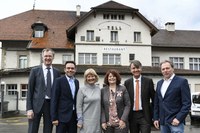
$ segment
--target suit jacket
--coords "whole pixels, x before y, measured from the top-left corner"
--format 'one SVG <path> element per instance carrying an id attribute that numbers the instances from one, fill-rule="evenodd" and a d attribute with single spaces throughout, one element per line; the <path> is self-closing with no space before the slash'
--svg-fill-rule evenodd
<path id="1" fill-rule="evenodd" d="M 54 87 L 53 85 L 53 90 L 51 102 L 51 115 L 52 121 L 59 120 L 57 121 L 67 123 L 71 119 L 73 111 L 73 107 L 74 107 L 76 112 L 76 100 L 77 94 L 79 87 L 79 82 L 76 78 L 75 81 L 75 97 L 73 98 L 69 83 L 67 78 L 65 75 L 61 77 L 56 79 L 55 82 Z"/>
<path id="2" fill-rule="evenodd" d="M 149 124 L 152 124 L 152 120 L 153 114 L 152 109 L 153 111 L 153 104 L 155 92 L 153 83 L 152 79 L 145 77 L 142 76 L 141 79 L 141 97 L 142 107 L 144 114 L 144 116 L 146 120 Z M 134 80 L 132 76 L 131 78 L 127 79 L 124 83 L 125 87 L 126 87 L 130 97 L 131 103 L 131 108 L 130 108 L 131 110 L 129 115 L 130 117 L 128 118 L 132 118 L 132 115 L 134 103 Z M 150 101 L 151 99 L 152 103 Z"/>
<path id="3" fill-rule="evenodd" d="M 163 125 L 166 123 L 171 123 L 174 118 L 177 118 L 181 123 L 184 122 L 187 115 L 190 109 L 191 103 L 190 89 L 188 83 L 189 82 L 185 79 L 177 76 L 174 76 L 163 98 L 161 94 L 161 88 L 164 80 L 163 79 L 158 82 L 157 85 L 155 98 L 154 111 L 154 120 L 160 120 L 160 124 Z"/>
<path id="4" fill-rule="evenodd" d="M 41 109 L 43 105 L 45 98 L 46 87 L 45 82 L 44 75 L 42 67 L 42 65 L 41 65 L 32 69 L 30 73 L 28 84 L 27 101 L 27 110 L 33 110 L 35 114 L 36 113 L 40 112 Z M 60 71 L 55 68 L 53 68 L 53 74 L 54 78 L 53 84 L 57 77 L 60 77 Z"/>
<path id="5" fill-rule="evenodd" d="M 130 109 L 130 99 L 127 91 L 125 87 L 120 85 L 118 85 L 116 89 L 116 102 L 117 108 L 118 118 L 124 121 L 124 122 L 128 122 L 128 116 Z M 104 123 L 108 122 L 109 120 L 109 107 L 110 103 L 109 100 L 110 94 L 109 87 L 107 86 L 101 89 L 101 122 Z"/>

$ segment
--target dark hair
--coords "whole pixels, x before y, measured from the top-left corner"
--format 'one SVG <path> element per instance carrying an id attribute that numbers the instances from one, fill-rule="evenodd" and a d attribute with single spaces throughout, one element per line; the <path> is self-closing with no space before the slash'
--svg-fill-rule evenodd
<path id="1" fill-rule="evenodd" d="M 163 63 L 169 63 L 172 68 L 174 68 L 174 65 L 172 61 L 168 60 L 165 60 L 160 63 L 160 67 L 161 67 Z"/>
<path id="2" fill-rule="evenodd" d="M 70 63 L 74 64 L 75 68 L 76 67 L 76 63 L 73 61 L 66 61 L 65 64 L 66 67 L 66 64 Z"/>
<path id="3" fill-rule="evenodd" d="M 104 79 L 104 83 L 105 85 L 109 85 L 108 78 L 108 77 L 110 73 L 114 75 L 113 76 L 117 77 L 116 78 L 116 83 L 118 86 L 121 82 L 121 77 L 118 71 L 114 69 L 110 69 L 110 71 L 109 69 L 105 75 Z"/>
<path id="4" fill-rule="evenodd" d="M 134 60 L 130 62 L 130 66 L 129 66 L 130 68 L 132 64 L 137 68 L 143 67 L 142 66 L 141 62 L 137 60 Z"/>

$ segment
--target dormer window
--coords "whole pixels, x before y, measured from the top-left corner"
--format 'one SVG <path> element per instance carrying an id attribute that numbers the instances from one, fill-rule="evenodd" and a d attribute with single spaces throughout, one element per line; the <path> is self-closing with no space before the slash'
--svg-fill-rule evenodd
<path id="1" fill-rule="evenodd" d="M 44 37 L 44 30 L 40 29 L 36 30 L 34 32 L 34 37 L 39 38 Z"/>
<path id="2" fill-rule="evenodd" d="M 35 23 L 31 26 L 33 30 L 33 37 L 37 38 L 41 38 L 44 37 L 45 33 L 47 30 L 48 29 L 47 26 L 40 21 L 39 21 Z"/>

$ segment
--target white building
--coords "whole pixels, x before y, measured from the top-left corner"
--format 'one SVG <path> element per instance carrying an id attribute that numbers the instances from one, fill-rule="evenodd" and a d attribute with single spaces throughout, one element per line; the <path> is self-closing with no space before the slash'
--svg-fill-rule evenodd
<path id="1" fill-rule="evenodd" d="M 139 10 L 113 1 L 109 1 L 98 6 L 94 7 L 88 12 L 80 12 L 80 6 L 77 6 L 77 11 L 65 11 L 43 10 L 32 10 L 0 20 L 0 40 L 2 43 L 1 66 L 1 85 L 4 90 L 7 97 L 9 98 L 13 96 L 18 92 L 19 94 L 19 102 L 18 106 L 19 110 L 25 110 L 27 86 L 30 69 L 34 66 L 41 64 L 41 52 L 43 48 L 52 48 L 56 53 L 56 55 L 53 64 L 63 72 L 63 65 L 66 60 L 75 60 L 77 64 L 77 77 L 80 81 L 80 84 L 83 85 L 83 74 L 86 69 L 90 67 L 94 68 L 100 76 L 99 84 L 102 88 L 104 75 L 108 69 L 113 68 L 119 70 L 122 77 L 122 83 L 131 75 L 128 68 L 130 61 L 135 59 L 140 60 L 143 65 L 143 75 L 151 77 L 156 85 L 157 81 L 162 78 L 159 67 L 159 64 L 162 60 L 169 59 L 173 61 L 177 70 L 175 70 L 176 74 L 187 78 L 191 87 L 191 91 L 200 91 L 200 53 L 200 38 L 199 40 L 200 31 L 176 31 L 174 23 L 167 23 L 166 26 L 168 30 L 162 29 L 159 30 L 140 13 Z M 15 100 L 9 100 L 9 109 Z"/>

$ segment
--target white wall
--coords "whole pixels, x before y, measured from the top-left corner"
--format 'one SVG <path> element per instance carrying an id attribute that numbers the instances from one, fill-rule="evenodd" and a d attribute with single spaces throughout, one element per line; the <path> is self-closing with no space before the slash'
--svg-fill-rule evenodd
<path id="1" fill-rule="evenodd" d="M 170 58 L 168 57 L 183 57 L 184 59 L 184 69 L 189 69 L 189 60 L 190 56 L 192 58 L 199 58 L 200 56 L 199 57 L 199 52 L 195 52 L 191 51 L 193 52 L 188 51 L 182 52 L 184 51 L 172 51 L 172 53 L 169 49 L 169 51 L 165 52 L 167 51 L 152 51 L 152 56 L 155 56 L 160 57 L 160 61 L 164 61 L 165 60 Z"/>
<path id="2" fill-rule="evenodd" d="M 114 26 L 114 28 L 117 27 L 117 29 L 119 29 L 120 26 L 122 30 L 115 30 L 118 31 L 119 43 L 120 44 L 137 44 L 139 43 L 134 43 L 133 33 L 134 31 L 138 31 L 141 32 L 142 42 L 142 44 L 151 45 L 151 41 L 150 30 L 148 26 L 144 23 L 136 16 L 135 16 L 133 20 L 131 14 L 126 14 L 125 16 L 125 20 L 111 20 L 103 19 L 103 14 L 99 14 L 97 13 L 95 18 L 93 15 L 93 14 L 90 16 L 79 25 L 77 29 L 76 38 L 76 43 L 95 43 L 93 42 L 81 42 L 80 39 L 81 36 L 85 36 L 86 38 L 86 31 L 89 30 L 94 30 L 94 36 L 100 36 L 100 42 L 97 43 L 99 43 L 108 44 L 106 43 L 111 43 L 110 40 L 110 35 L 111 27 Z M 110 29 L 108 29 L 108 26 L 110 26 Z"/>
<path id="3" fill-rule="evenodd" d="M 151 47 L 147 46 L 138 46 L 116 45 L 117 46 L 111 45 L 113 46 L 105 45 L 85 45 L 77 44 L 76 47 L 76 61 L 78 65 L 78 53 L 97 53 L 97 65 L 103 65 L 103 53 L 112 53 L 116 54 L 117 53 L 121 54 L 121 65 L 126 66 L 130 65 L 129 64 L 129 54 L 135 54 L 135 59 L 140 60 L 144 67 L 145 66 L 151 66 Z"/>

